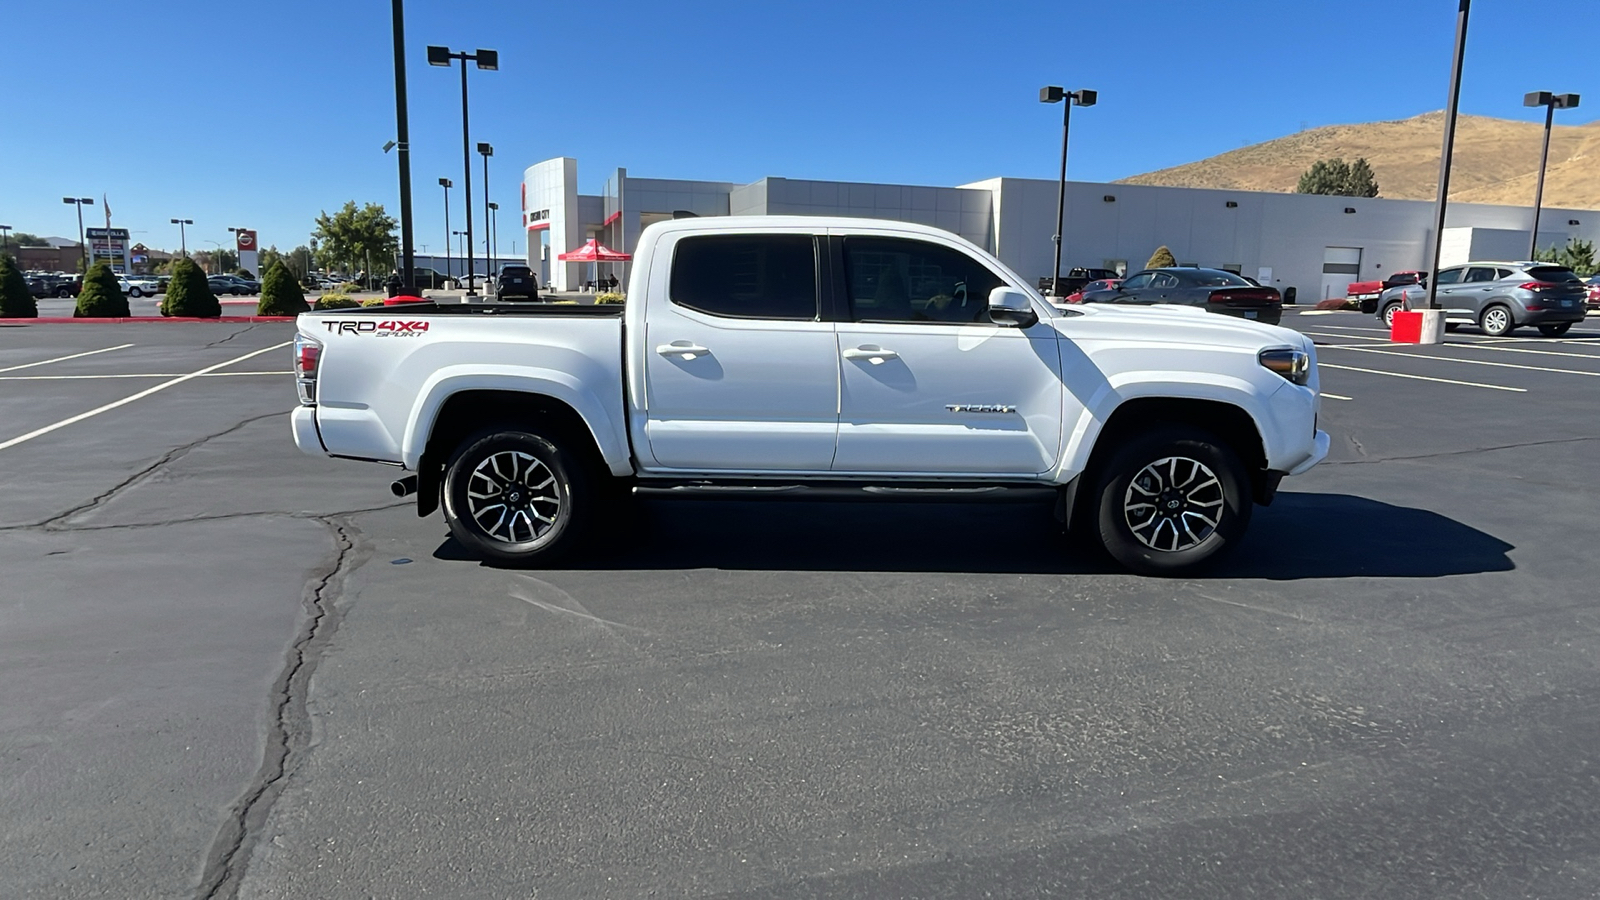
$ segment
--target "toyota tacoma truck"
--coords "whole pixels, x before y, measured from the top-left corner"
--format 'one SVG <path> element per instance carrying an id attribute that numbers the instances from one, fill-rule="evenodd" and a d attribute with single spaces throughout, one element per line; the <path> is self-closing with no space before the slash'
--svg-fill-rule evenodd
<path id="1" fill-rule="evenodd" d="M 1327 455 L 1330 439 L 1318 426 L 1318 375 L 1312 342 L 1293 331 L 1179 307 L 1054 306 L 992 255 L 953 234 L 921 225 L 876 220 L 765 216 L 680 219 L 653 224 L 641 234 L 624 304 L 613 306 L 407 304 L 301 314 L 294 343 L 299 406 L 292 414 L 293 439 L 306 453 L 378 462 L 404 471 L 390 486 L 398 496 L 416 495 L 419 516 L 440 510 L 459 544 L 490 560 L 517 565 L 547 565 L 585 542 L 603 519 L 636 496 L 928 500 L 1049 499 L 1067 532 L 1100 546 L 1127 568 L 1147 574 L 1181 573 L 1238 544 L 1256 505 L 1270 503 L 1283 476 L 1304 473 Z"/>

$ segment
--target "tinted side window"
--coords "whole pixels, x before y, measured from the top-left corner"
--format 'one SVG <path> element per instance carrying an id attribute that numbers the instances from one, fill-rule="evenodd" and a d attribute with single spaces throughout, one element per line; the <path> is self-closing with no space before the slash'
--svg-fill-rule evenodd
<path id="1" fill-rule="evenodd" d="M 1121 286 L 1125 290 L 1136 290 L 1149 287 L 1154 277 L 1153 273 L 1141 273 L 1126 279 Z"/>
<path id="2" fill-rule="evenodd" d="M 1582 283 L 1581 279 L 1570 269 L 1563 267 L 1546 266 L 1527 269 L 1527 274 L 1538 281 L 1549 283 Z"/>
<path id="3" fill-rule="evenodd" d="M 1463 282 L 1470 283 L 1490 282 L 1495 280 L 1495 269 L 1486 267 L 1470 267 Z"/>
<path id="4" fill-rule="evenodd" d="M 1442 270 L 1439 274 L 1438 281 L 1439 285 L 1454 284 L 1459 283 L 1464 269 L 1459 268 Z"/>
<path id="5" fill-rule="evenodd" d="M 911 239 L 864 237 L 848 237 L 844 244 L 846 281 L 852 317 L 855 321 L 969 323 L 989 323 L 988 298 L 991 289 L 1002 286 L 1002 280 L 978 261 L 954 249 Z"/>
<path id="6" fill-rule="evenodd" d="M 1157 289 L 1173 289 L 1180 286 L 1180 280 L 1175 276 L 1169 273 L 1160 273 L 1155 275 L 1150 284 L 1151 287 Z"/>
<path id="7" fill-rule="evenodd" d="M 726 317 L 816 320 L 818 307 L 814 241 L 810 235 L 773 234 L 769 235 L 713 235 L 683 238 L 676 246 L 668 296 L 673 303 L 708 314 Z"/>

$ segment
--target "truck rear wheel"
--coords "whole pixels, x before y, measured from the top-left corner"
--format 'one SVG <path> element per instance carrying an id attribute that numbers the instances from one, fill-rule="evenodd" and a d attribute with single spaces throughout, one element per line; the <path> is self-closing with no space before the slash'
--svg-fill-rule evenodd
<path id="1" fill-rule="evenodd" d="M 455 539 L 467 548 L 498 562 L 522 565 L 548 565 L 571 551 L 579 543 L 593 513 L 591 482 L 583 460 L 556 440 L 524 431 L 494 429 L 464 440 L 447 465 L 443 493 L 445 518 Z"/>
<path id="2" fill-rule="evenodd" d="M 1162 428 L 1136 438 L 1116 450 L 1097 478 L 1096 523 L 1101 544 L 1112 557 L 1134 572 L 1151 575 L 1176 575 L 1204 563 L 1236 545 L 1244 534 L 1253 510 L 1248 475 L 1237 454 L 1225 442 L 1203 431 L 1190 428 Z"/>

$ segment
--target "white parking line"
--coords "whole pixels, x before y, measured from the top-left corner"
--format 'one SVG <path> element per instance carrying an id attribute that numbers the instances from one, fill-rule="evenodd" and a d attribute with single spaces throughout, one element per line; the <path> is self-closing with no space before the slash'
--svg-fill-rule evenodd
<path id="1" fill-rule="evenodd" d="M 95 350 L 82 352 L 65 356 L 25 364 L 17 365 L 4 368 L 0 368 L 0 373 L 14 371 L 64 361 L 80 358 L 135 346 L 132 342 L 126 344 Z"/>
<path id="2" fill-rule="evenodd" d="M 1453 362 L 1454 363 L 1566 374 L 1594 377 L 1600 377 L 1600 372 L 1594 372 L 1495 362 L 1484 360 L 1461 359 L 1419 354 L 1404 353 L 1367 347 L 1355 347 L 1346 346 L 1330 348 L 1358 352 L 1364 352 L 1406 358 Z"/>
<path id="3" fill-rule="evenodd" d="M 51 424 L 0 443 L 0 450 L 4 450 L 108 411 L 118 408 L 176 385 L 257 356 L 289 346 L 293 341 L 285 341 L 193 372 L 177 376 L 124 398 Z"/>
<path id="4" fill-rule="evenodd" d="M 1594 360 L 1600 360 L 1600 355 L 1519 348 L 1515 348 L 1500 346 L 1492 346 L 1481 343 L 1464 343 L 1456 346 L 1465 346 L 1480 350 L 1554 356 L 1572 358 Z"/>
<path id="5" fill-rule="evenodd" d="M 181 373 L 117 373 L 113 374 L 73 375 L 0 376 L 0 381 L 34 381 L 121 379 L 138 378 L 175 378 L 182 377 Z M 211 372 L 196 376 L 204 378 L 275 375 L 282 376 L 295 374 L 292 370 L 276 371 Z"/>
<path id="6" fill-rule="evenodd" d="M 1392 343 L 1388 337 L 1369 336 L 1362 334 L 1343 334 L 1312 331 L 1303 331 L 1302 334 L 1320 337 L 1325 337 L 1339 339 L 1358 339 L 1374 341 L 1385 343 Z"/>
<path id="7" fill-rule="evenodd" d="M 1402 373 L 1323 363 L 1318 363 L 1321 368 L 1349 371 L 1442 383 L 1490 389 L 1509 392 L 1517 392 L 1526 393 L 1528 389 L 1463 381 Z"/>
<path id="8" fill-rule="evenodd" d="M 1319 396 L 1323 398 L 1344 401 L 1353 401 L 1354 398 L 1346 396 L 1324 392 L 1319 392 Z"/>

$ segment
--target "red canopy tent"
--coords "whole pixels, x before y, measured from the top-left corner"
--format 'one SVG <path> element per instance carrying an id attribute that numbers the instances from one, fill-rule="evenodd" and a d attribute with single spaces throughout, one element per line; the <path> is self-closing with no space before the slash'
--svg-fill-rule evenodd
<path id="1" fill-rule="evenodd" d="M 596 281 L 599 277 L 598 263 L 605 262 L 613 263 L 631 261 L 631 254 L 615 251 L 599 243 L 597 239 L 590 239 L 579 248 L 558 255 L 558 260 L 566 262 L 596 263 Z"/>

